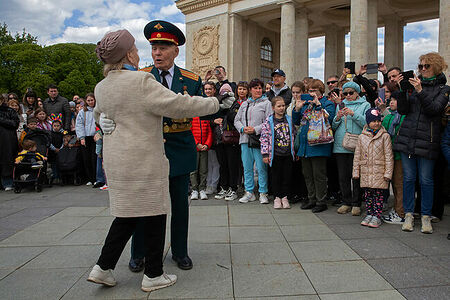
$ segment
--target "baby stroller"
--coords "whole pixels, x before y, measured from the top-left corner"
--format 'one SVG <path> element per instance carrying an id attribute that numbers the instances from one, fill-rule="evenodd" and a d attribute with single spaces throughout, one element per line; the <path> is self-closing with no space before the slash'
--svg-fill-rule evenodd
<path id="1" fill-rule="evenodd" d="M 23 188 L 32 185 L 37 192 L 42 192 L 42 186 L 47 179 L 46 173 L 47 165 L 46 161 L 42 161 L 42 167 L 38 168 L 35 168 L 36 153 L 25 153 L 22 161 L 18 164 L 16 164 L 13 170 L 13 177 L 14 193 L 20 193 Z M 50 143 L 50 135 L 46 131 L 40 130 L 34 130 L 25 136 L 24 140 L 32 140 L 36 142 L 37 152 L 47 157 Z"/>
<path id="2" fill-rule="evenodd" d="M 72 183 L 75 185 L 80 185 L 81 183 L 79 162 L 80 148 L 75 142 L 77 138 L 73 139 L 69 142 L 70 143 L 59 150 L 57 157 L 57 162 L 60 174 L 62 180 L 62 184 L 67 184 Z"/>

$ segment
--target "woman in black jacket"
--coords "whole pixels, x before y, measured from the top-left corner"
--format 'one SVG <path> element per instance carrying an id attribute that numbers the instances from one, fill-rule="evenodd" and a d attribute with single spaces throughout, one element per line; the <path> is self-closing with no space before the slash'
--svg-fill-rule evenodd
<path id="1" fill-rule="evenodd" d="M 415 184 L 417 173 L 420 181 L 422 199 L 421 203 L 422 225 L 421 232 L 426 233 L 432 233 L 432 228 L 430 220 L 433 202 L 433 189 L 434 185 L 433 176 L 434 166 L 440 150 L 440 125 L 441 117 L 449 100 L 450 87 L 446 85 L 446 78 L 443 72 L 447 69 L 447 65 L 442 57 L 436 53 L 430 53 L 420 56 L 420 63 L 418 67 L 420 76 L 408 80 L 414 88 L 411 94 L 407 91 L 401 91 L 398 101 L 398 113 L 406 116 L 398 132 L 394 145 L 394 150 L 401 153 L 403 172 L 403 204 L 405 212 L 405 221 L 402 227 L 403 231 L 412 231 L 414 222 L 413 214 L 414 210 Z M 402 76 L 398 77 L 398 83 L 402 80 Z"/>
<path id="2" fill-rule="evenodd" d="M 19 125 L 19 118 L 16 111 L 6 105 L 7 99 L 2 95 L 0 95 L 0 174 L 1 183 L 6 191 L 13 190 L 12 184 L 13 185 L 12 177 L 14 160 L 18 153 L 18 141 L 16 132 Z"/>

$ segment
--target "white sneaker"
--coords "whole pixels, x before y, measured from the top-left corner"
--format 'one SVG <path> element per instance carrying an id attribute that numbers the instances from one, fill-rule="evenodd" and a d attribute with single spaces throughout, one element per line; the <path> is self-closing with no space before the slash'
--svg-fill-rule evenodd
<path id="1" fill-rule="evenodd" d="M 102 190 L 108 190 L 108 185 L 104 184 L 106 185 L 104 185 L 98 189 Z"/>
<path id="2" fill-rule="evenodd" d="M 191 195 L 190 199 L 193 200 L 197 200 L 199 196 L 198 191 L 194 190 L 193 190 L 191 194 Z"/>
<path id="3" fill-rule="evenodd" d="M 208 196 L 209 195 L 215 193 L 216 189 L 214 187 L 208 186 L 207 185 L 205 192 Z"/>
<path id="4" fill-rule="evenodd" d="M 114 286 L 116 285 L 116 281 L 112 273 L 112 269 L 104 270 L 98 265 L 95 265 L 89 275 L 87 279 L 87 281 L 94 282 L 92 283 L 102 284 L 108 286 Z"/>
<path id="5" fill-rule="evenodd" d="M 215 199 L 224 199 L 228 192 L 228 190 L 226 190 L 222 188 L 221 188 L 220 192 L 215 195 Z"/>
<path id="6" fill-rule="evenodd" d="M 260 195 L 259 200 L 261 204 L 268 204 L 269 202 L 268 197 L 266 193 L 260 193 Z"/>
<path id="7" fill-rule="evenodd" d="M 13 187 L 5 187 L 5 191 L 9 191 L 13 190 Z"/>
<path id="8" fill-rule="evenodd" d="M 91 183 L 90 181 L 86 183 L 86 186 L 88 186 L 92 185 L 92 181 Z"/>
<path id="9" fill-rule="evenodd" d="M 200 199 L 203 200 L 208 200 L 208 197 L 205 191 L 203 190 L 201 190 L 200 193 Z"/>
<path id="10" fill-rule="evenodd" d="M 232 201 L 236 199 L 237 199 L 237 195 L 235 191 L 231 190 L 229 190 L 229 191 L 225 197 L 225 200 L 228 201 Z"/>
<path id="11" fill-rule="evenodd" d="M 240 203 L 246 203 L 251 202 L 256 200 L 256 198 L 254 194 L 247 191 L 245 193 L 239 200 Z"/>
<path id="12" fill-rule="evenodd" d="M 150 292 L 159 289 L 173 285 L 177 280 L 177 276 L 175 275 L 171 275 L 164 273 L 162 275 L 154 278 L 149 278 L 148 276 L 144 275 L 142 282 L 142 284 L 141 289 L 146 292 Z"/>

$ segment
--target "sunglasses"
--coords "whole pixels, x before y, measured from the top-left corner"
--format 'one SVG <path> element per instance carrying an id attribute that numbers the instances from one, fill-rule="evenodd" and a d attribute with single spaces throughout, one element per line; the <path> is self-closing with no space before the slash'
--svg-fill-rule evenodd
<path id="1" fill-rule="evenodd" d="M 344 97 L 345 96 L 350 95 L 352 95 L 356 92 L 351 91 L 349 92 L 343 92 Z"/>
<path id="2" fill-rule="evenodd" d="M 420 64 L 419 63 L 418 68 L 419 70 L 428 69 L 430 68 L 430 64 L 422 64 L 424 65 Z"/>
<path id="3" fill-rule="evenodd" d="M 334 84 L 338 82 L 337 80 L 332 80 L 334 81 L 329 81 L 328 80 L 327 85 Z"/>

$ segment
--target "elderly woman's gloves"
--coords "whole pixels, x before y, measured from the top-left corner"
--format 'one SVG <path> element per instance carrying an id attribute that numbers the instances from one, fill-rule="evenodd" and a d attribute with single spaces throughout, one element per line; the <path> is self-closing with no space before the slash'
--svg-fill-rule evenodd
<path id="1" fill-rule="evenodd" d="M 106 118 L 106 117 L 103 112 L 102 114 L 101 112 L 99 121 L 101 129 L 102 129 L 104 134 L 107 135 L 111 134 L 115 129 L 116 125 L 114 121 L 110 119 Z"/>

